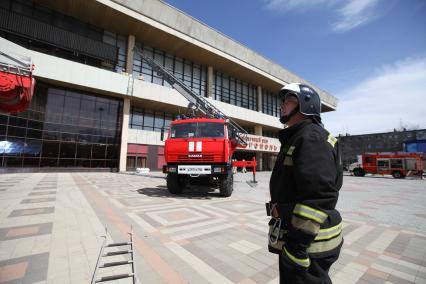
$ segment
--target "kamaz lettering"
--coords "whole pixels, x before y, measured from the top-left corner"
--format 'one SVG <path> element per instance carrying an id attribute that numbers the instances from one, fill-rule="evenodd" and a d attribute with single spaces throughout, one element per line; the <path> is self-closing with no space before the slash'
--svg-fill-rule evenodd
<path id="1" fill-rule="evenodd" d="M 189 153 L 188 158 L 201 158 L 204 156 L 201 154 L 190 154 Z"/>

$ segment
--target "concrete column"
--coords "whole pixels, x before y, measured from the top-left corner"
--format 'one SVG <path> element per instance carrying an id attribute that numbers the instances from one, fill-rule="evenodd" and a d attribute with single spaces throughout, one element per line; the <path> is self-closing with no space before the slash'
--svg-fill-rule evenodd
<path id="1" fill-rule="evenodd" d="M 212 98 L 213 97 L 213 93 L 214 75 L 213 68 L 212 66 L 208 66 L 207 73 L 207 96 L 208 98 Z"/>
<path id="2" fill-rule="evenodd" d="M 119 165 L 119 172 L 127 171 L 126 170 L 127 153 L 128 137 L 128 127 L 129 123 L 130 107 L 130 98 L 124 98 L 123 107 L 122 131 L 121 138 L 120 156 Z"/>
<path id="3" fill-rule="evenodd" d="M 256 156 L 257 168 L 258 171 L 262 171 L 263 169 L 263 153 L 261 152 L 256 152 Z M 255 133 L 255 135 L 262 136 L 262 126 L 260 125 L 255 125 L 254 129 Z"/>
<path id="4" fill-rule="evenodd" d="M 255 135 L 262 136 L 263 136 L 263 132 L 262 129 L 263 129 L 261 125 L 255 125 L 254 127 L 254 131 Z"/>
<path id="5" fill-rule="evenodd" d="M 134 54 L 135 40 L 135 36 L 131 35 L 128 36 L 127 52 L 126 67 L 126 71 L 128 74 L 132 74 L 133 70 L 133 62 Z"/>
<path id="6" fill-rule="evenodd" d="M 257 110 L 258 112 L 262 112 L 263 103 L 262 102 L 262 88 L 263 87 L 259 86 L 257 88 L 257 102 L 258 102 L 257 106 Z"/>

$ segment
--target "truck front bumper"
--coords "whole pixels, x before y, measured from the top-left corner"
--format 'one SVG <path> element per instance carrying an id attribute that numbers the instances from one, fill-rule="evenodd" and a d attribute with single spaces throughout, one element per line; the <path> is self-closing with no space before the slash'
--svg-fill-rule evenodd
<path id="1" fill-rule="evenodd" d="M 227 164 L 223 165 L 224 164 L 218 165 L 191 165 L 183 164 L 185 165 L 180 164 L 182 165 L 164 165 L 163 168 L 163 173 L 181 174 L 184 175 L 218 175 L 227 174 L 231 167 Z"/>

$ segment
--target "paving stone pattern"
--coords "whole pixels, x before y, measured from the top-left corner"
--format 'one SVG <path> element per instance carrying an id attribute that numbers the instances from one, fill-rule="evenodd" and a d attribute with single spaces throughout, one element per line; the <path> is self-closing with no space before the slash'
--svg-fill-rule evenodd
<path id="1" fill-rule="evenodd" d="M 236 175 L 234 194 L 229 198 L 221 198 L 216 190 L 194 185 L 179 196 L 169 195 L 163 173 L 153 173 L 144 176 L 128 174 L 106 173 L 58 173 L 0 174 L 0 283 L 89 283 L 91 278 L 105 230 L 104 225 L 108 227 L 107 240 L 118 242 L 128 239 L 129 224 L 133 225 L 137 275 L 140 283 L 279 283 L 277 256 L 268 253 L 266 243 L 267 219 L 263 204 L 269 200 L 268 183 L 270 172 L 262 172 L 257 175 L 258 184 L 255 188 L 246 183 L 252 178 L 249 173 Z M 344 219 L 344 244 L 341 256 L 330 272 L 334 283 L 426 283 L 426 195 L 426 180 L 397 180 L 387 177 L 370 177 L 358 178 L 346 176 L 338 205 Z M 101 272 L 100 276 L 128 272 L 129 267 L 118 267 Z M 108 283 L 130 283 L 130 280 L 121 280 Z M 122 256 L 114 260 L 124 260 Z"/>

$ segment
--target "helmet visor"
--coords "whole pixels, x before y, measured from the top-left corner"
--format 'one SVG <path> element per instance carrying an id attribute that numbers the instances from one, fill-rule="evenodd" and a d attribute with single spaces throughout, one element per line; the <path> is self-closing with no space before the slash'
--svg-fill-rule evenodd
<path id="1" fill-rule="evenodd" d="M 285 103 L 287 101 L 293 101 L 297 103 L 298 101 L 298 95 L 296 93 L 292 92 L 288 92 L 281 96 L 282 102 L 283 103 Z"/>

